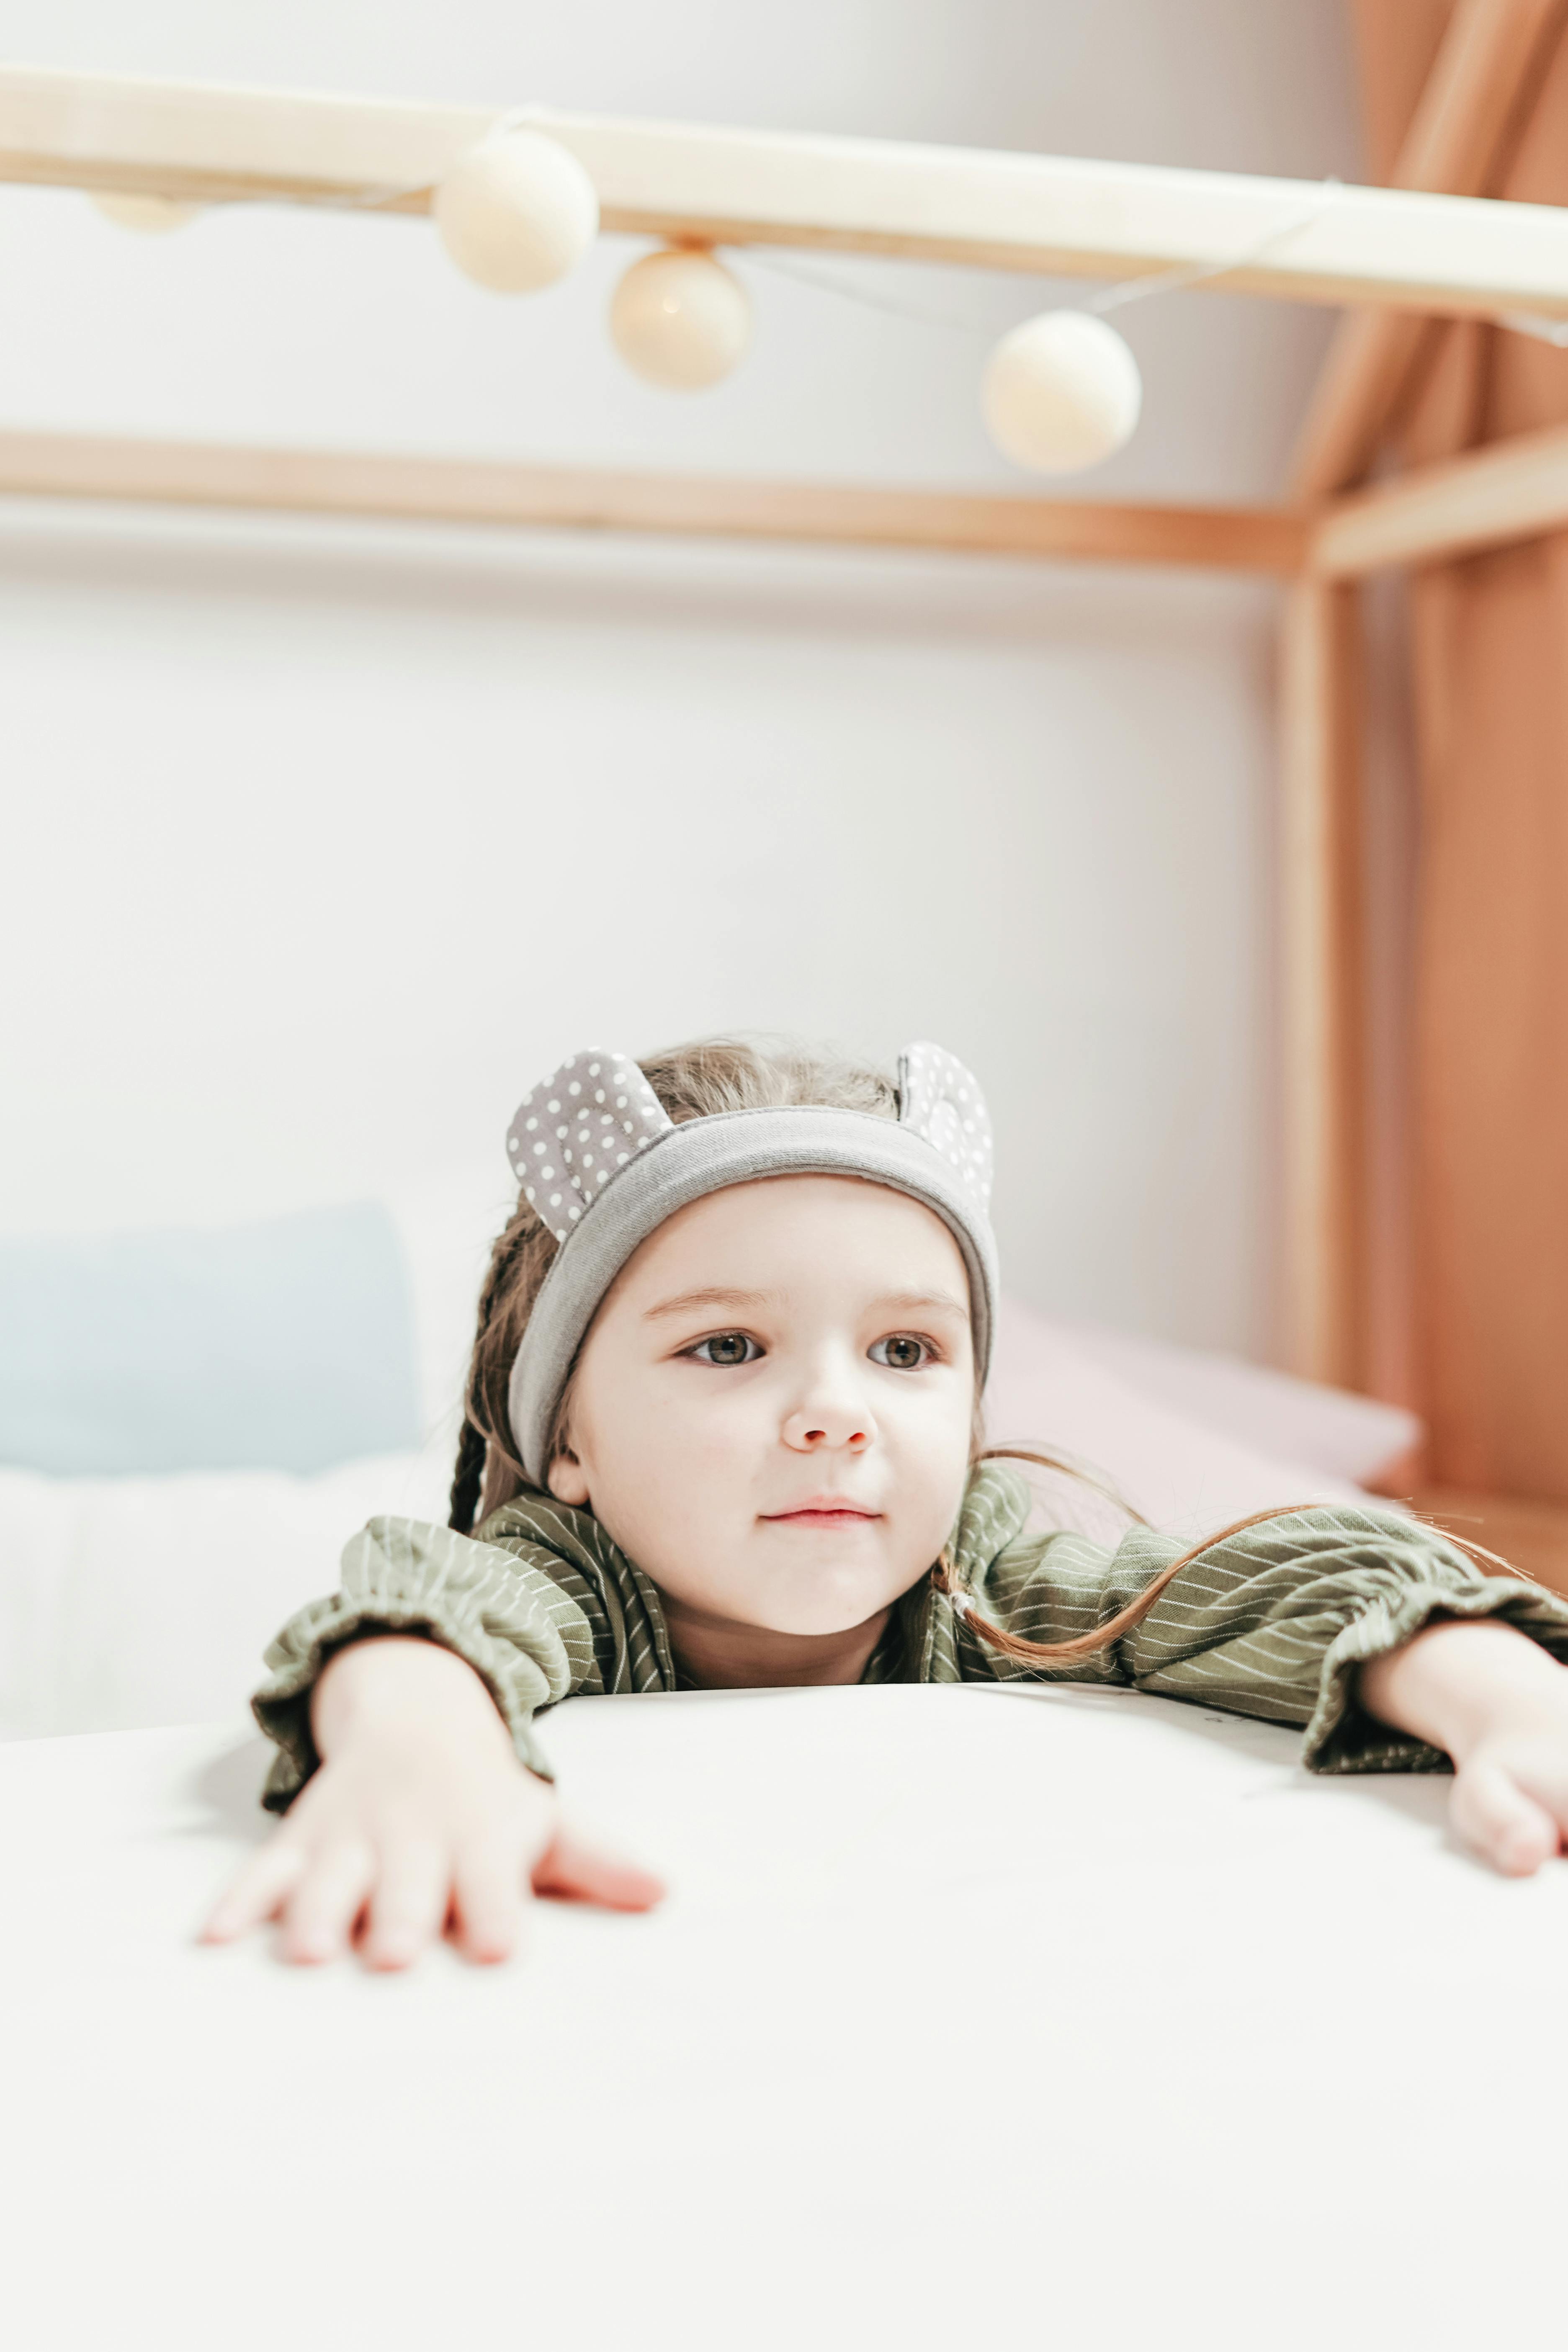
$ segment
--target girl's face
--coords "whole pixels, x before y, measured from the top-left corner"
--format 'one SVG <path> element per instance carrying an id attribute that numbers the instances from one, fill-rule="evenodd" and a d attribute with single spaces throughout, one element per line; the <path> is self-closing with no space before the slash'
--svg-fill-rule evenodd
<path id="1" fill-rule="evenodd" d="M 931 1210 L 889 1188 L 854 1179 L 810 1176 L 761 1180 L 708 1195 L 675 1214 L 634 1254 L 602 1305 L 584 1345 L 570 1399 L 567 1450 L 551 1466 L 550 1489 L 563 1502 L 588 1505 L 614 1539 L 673 1601 L 707 1621 L 798 1635 L 828 1635 L 864 1624 L 930 1570 L 957 1516 L 967 1475 L 974 1391 L 967 1273 L 953 1236 Z"/>

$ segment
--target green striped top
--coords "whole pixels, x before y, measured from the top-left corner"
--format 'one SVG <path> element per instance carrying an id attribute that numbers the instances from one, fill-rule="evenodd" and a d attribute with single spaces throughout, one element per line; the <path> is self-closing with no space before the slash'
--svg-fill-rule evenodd
<path id="1" fill-rule="evenodd" d="M 1302 1507 L 1211 1543 L 1183 1568 L 1139 1625 L 1105 1650 L 1066 1665 L 1026 1665 L 990 1650 L 925 1578 L 900 1599 L 861 1679 L 931 1683 L 1030 1679 L 1115 1685 L 1305 1727 L 1304 1762 L 1321 1772 L 1445 1769 L 1446 1756 L 1365 1715 L 1357 1701 L 1357 1667 L 1405 1643 L 1433 1618 L 1501 1617 L 1568 1662 L 1568 1602 L 1530 1580 L 1485 1575 L 1437 1532 L 1394 1511 L 1356 1504 Z M 405 1517 L 376 1517 L 344 1549 L 340 1591 L 297 1612 L 267 1652 L 269 1676 L 252 1702 L 259 1723 L 279 1748 L 263 1801 L 282 1811 L 318 1764 L 310 1725 L 310 1693 L 327 1659 L 346 1642 L 377 1631 L 422 1632 L 459 1654 L 487 1683 L 524 1763 L 550 1777 L 533 1727 L 538 1714 L 570 1696 L 689 1688 L 672 1654 L 657 1588 L 587 1512 L 528 1492 L 492 1515 L 472 1537 Z M 1033 1641 L 1061 1642 L 1110 1620 L 1184 1550 L 1173 1538 L 1136 1527 L 1112 1550 L 1074 1531 L 1024 1533 L 1033 1497 L 1018 1474 L 989 1462 L 973 1472 L 951 1549 L 961 1581 L 991 1621 Z"/>

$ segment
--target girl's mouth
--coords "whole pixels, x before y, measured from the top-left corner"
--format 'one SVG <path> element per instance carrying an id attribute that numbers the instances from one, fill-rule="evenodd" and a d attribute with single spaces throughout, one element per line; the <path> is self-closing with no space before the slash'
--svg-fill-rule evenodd
<path id="1" fill-rule="evenodd" d="M 763 1515 L 766 1523 L 831 1528 L 842 1528 L 868 1524 L 879 1518 L 882 1515 L 865 1507 L 857 1506 L 838 1498 L 822 1497 L 813 1499 L 787 1512 Z"/>

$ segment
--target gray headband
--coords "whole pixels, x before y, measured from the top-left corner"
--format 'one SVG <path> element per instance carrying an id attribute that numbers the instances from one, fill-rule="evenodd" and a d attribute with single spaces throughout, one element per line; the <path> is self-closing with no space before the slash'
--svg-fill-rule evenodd
<path id="1" fill-rule="evenodd" d="M 988 1216 L 992 1160 L 991 1127 L 979 1086 L 963 1065 L 937 1045 L 912 1044 L 900 1059 L 898 1122 L 867 1112 L 813 1107 L 768 1108 L 673 1122 L 634 1060 L 613 1051 L 585 1048 L 525 1097 L 509 1129 L 508 1151 L 521 1191 L 560 1245 L 533 1307 L 510 1380 L 509 1412 L 517 1454 L 531 1481 L 544 1486 L 551 1432 L 575 1357 L 601 1301 L 636 1249 L 679 1209 L 710 1192 L 755 1180 L 805 1173 L 853 1176 L 904 1192 L 931 1209 L 953 1233 L 968 1269 L 978 1378 L 982 1386 L 988 1368 L 997 1286 L 996 1253 Z"/>

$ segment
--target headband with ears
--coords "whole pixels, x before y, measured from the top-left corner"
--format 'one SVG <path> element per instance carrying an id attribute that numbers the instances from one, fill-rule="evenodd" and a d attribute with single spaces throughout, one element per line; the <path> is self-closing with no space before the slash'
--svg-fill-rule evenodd
<path id="1" fill-rule="evenodd" d="M 531 1481 L 542 1487 L 556 1411 L 581 1343 L 601 1300 L 637 1246 L 681 1206 L 730 1185 L 785 1174 L 837 1173 L 885 1184 L 920 1200 L 943 1220 L 958 1243 L 968 1270 L 977 1370 L 982 1384 L 988 1366 L 996 1289 L 995 1250 L 988 1216 L 993 1160 L 991 1124 L 978 1083 L 954 1055 L 922 1041 L 907 1046 L 899 1062 L 899 1118 L 816 1106 L 789 1106 L 674 1121 L 631 1056 L 602 1047 L 577 1052 L 524 1097 L 509 1129 L 507 1151 L 523 1194 L 560 1245 L 533 1309 L 510 1379 L 510 1414 L 519 1458 Z"/>
<path id="2" fill-rule="evenodd" d="M 508 1131 L 507 1148 L 521 1191 L 559 1243 L 563 1243 L 616 1172 L 676 1126 L 637 1062 L 616 1052 L 590 1048 L 574 1055 L 523 1097 Z M 991 1123 L 978 1084 L 957 1058 L 936 1045 L 921 1042 L 909 1045 L 899 1058 L 899 1125 L 931 1144 L 984 1214 L 988 1213 L 994 1156 Z"/>

